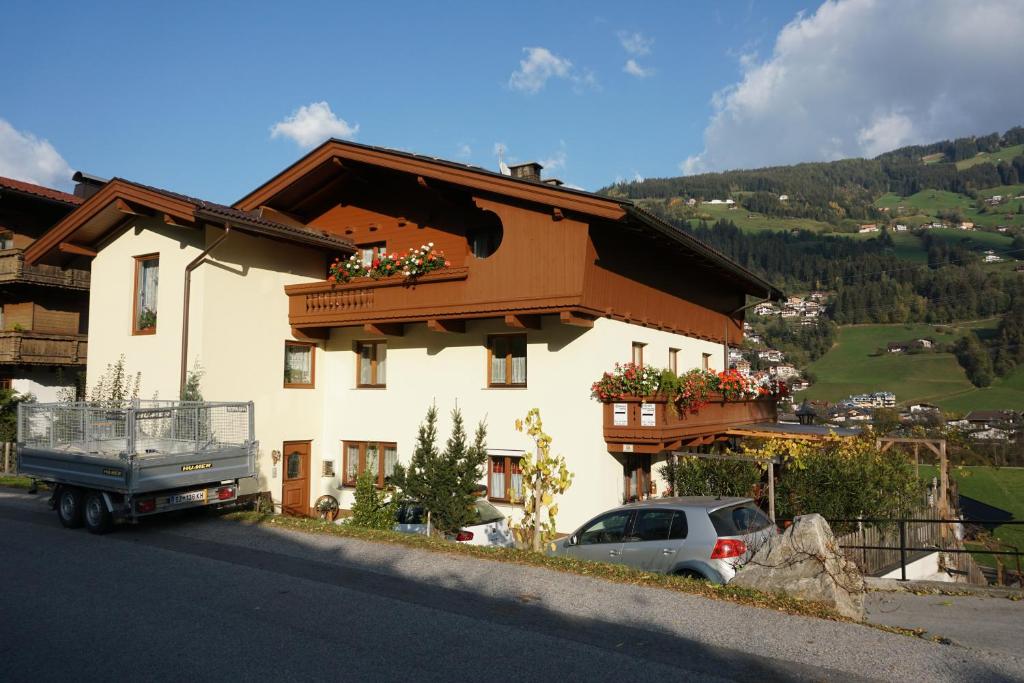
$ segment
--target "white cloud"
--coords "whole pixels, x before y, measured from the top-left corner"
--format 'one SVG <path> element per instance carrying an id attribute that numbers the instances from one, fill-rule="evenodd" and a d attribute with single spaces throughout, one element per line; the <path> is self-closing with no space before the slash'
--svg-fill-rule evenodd
<path id="1" fill-rule="evenodd" d="M 617 35 L 623 48 L 628 54 L 636 56 L 642 56 L 650 54 L 654 40 L 645 36 L 639 32 L 635 32 L 619 31 Z"/>
<path id="2" fill-rule="evenodd" d="M 778 33 L 771 54 L 762 60 L 746 55 L 741 61 L 742 79 L 712 96 L 714 112 L 704 132 L 704 150 L 680 163 L 686 173 L 859 156 L 873 156 L 895 147 L 1002 130 L 1019 124 L 1024 105 L 1024 89 L 1005 86 L 1019 81 L 1020 64 L 1024 62 L 1024 17 L 1019 0 L 977 0 L 968 6 L 960 0 L 902 0 L 893 4 L 874 0 L 828 0 L 811 15 L 799 15 Z M 984 40 L 964 40 L 969 36 L 984 36 Z"/>
<path id="3" fill-rule="evenodd" d="M 529 94 L 534 94 L 542 90 L 550 79 L 555 78 L 571 82 L 577 91 L 599 87 L 595 75 L 590 69 L 577 70 L 569 59 L 557 55 L 543 47 L 528 47 L 523 49 L 526 57 L 520 61 L 520 67 L 511 74 L 508 83 L 509 88 Z"/>
<path id="4" fill-rule="evenodd" d="M 619 43 L 630 56 L 622 67 L 625 73 L 638 78 L 645 78 L 650 76 L 655 72 L 651 68 L 642 66 L 636 58 L 651 54 L 654 40 L 645 36 L 639 32 L 618 31 Z"/>
<path id="5" fill-rule="evenodd" d="M 286 137 L 291 139 L 303 148 L 309 148 L 331 137 L 352 138 L 358 133 L 359 124 L 351 125 L 336 116 L 325 100 L 300 107 L 283 120 L 274 124 L 271 128 L 271 138 Z"/>
<path id="6" fill-rule="evenodd" d="M 58 189 L 70 189 L 73 170 L 48 140 L 38 138 L 30 132 L 17 130 L 6 120 L 0 118 L 0 175 L 31 183 Z"/>
<path id="7" fill-rule="evenodd" d="M 628 74 L 640 78 L 645 78 L 653 74 L 653 69 L 643 67 L 637 63 L 636 59 L 628 58 L 623 68 L 623 71 Z"/>
<path id="8" fill-rule="evenodd" d="M 550 157 L 538 160 L 548 174 L 560 169 L 565 169 L 568 159 L 566 142 L 560 141 L 559 147 Z"/>

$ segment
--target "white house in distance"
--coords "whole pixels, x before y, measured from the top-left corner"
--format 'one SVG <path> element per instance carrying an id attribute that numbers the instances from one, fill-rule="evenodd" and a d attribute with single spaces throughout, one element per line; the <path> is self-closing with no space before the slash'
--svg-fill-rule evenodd
<path id="1" fill-rule="evenodd" d="M 591 384 L 621 361 L 676 369 L 724 367 L 727 345 L 740 343 L 746 295 L 779 300 L 783 293 L 709 247 L 624 201 L 545 183 L 536 164 L 514 167 L 512 176 L 403 152 L 334 140 L 326 142 L 229 207 L 115 178 L 40 238 L 26 253 L 26 262 L 63 263 L 71 254 L 92 256 L 88 363 L 89 385 L 124 353 L 129 372 L 141 372 L 142 397 L 178 398 L 188 368 L 203 366 L 202 393 L 207 400 L 253 400 L 260 448 L 258 485 L 290 514 L 309 514 L 319 496 L 332 495 L 348 508 L 356 475 L 368 469 L 382 486 L 396 463 L 410 459 L 419 425 L 431 403 L 438 406 L 440 446 L 449 433 L 451 409 L 461 408 L 470 433 L 480 419 L 488 426 L 487 495 L 508 510 L 507 489 L 518 487 L 518 460 L 532 444 L 513 424 L 535 406 L 576 479 L 560 502 L 559 527 L 566 532 L 600 511 L 663 489 L 655 468 L 671 450 L 715 443 L 734 426 L 775 420 L 773 401 L 713 402 L 693 415 L 673 416 L 640 400 L 605 405 L 591 398 Z M 328 281 L 329 264 L 352 255 L 370 266 L 411 249 L 442 254 L 435 270 L 410 279 L 400 273 Z"/>

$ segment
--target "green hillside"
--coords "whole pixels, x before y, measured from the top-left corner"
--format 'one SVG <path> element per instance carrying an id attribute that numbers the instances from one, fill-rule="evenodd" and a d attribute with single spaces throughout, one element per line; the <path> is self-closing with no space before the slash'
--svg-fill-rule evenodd
<path id="1" fill-rule="evenodd" d="M 987 152 L 980 153 L 970 159 L 966 159 L 956 162 L 957 169 L 962 170 L 983 163 L 998 163 L 1002 161 L 1009 162 L 1015 157 L 1024 154 L 1024 143 L 1006 147 L 994 152 Z"/>
<path id="2" fill-rule="evenodd" d="M 923 337 L 934 339 L 938 343 L 950 343 L 967 329 L 975 329 L 982 337 L 998 323 L 994 320 L 960 324 L 956 326 L 912 325 L 855 325 L 840 328 L 836 343 L 832 349 L 808 368 L 817 378 L 817 382 L 799 396 L 817 400 L 838 401 L 852 394 L 879 391 L 893 391 L 900 404 L 919 401 L 936 403 L 944 409 L 957 412 L 964 412 L 975 409 L 1024 409 L 1024 368 L 1019 368 L 1005 378 L 998 378 L 991 388 L 979 389 L 971 384 L 954 356 L 948 353 L 893 354 L 877 352 L 889 343 Z"/>

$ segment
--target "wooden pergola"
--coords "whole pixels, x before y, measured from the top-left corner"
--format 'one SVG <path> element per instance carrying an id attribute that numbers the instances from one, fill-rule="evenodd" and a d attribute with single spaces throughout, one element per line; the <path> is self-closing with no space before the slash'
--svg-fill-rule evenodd
<path id="1" fill-rule="evenodd" d="M 896 444 L 912 444 L 913 448 L 915 466 L 919 472 L 920 460 L 920 450 L 922 445 L 936 455 L 939 462 L 939 482 L 940 510 L 944 515 L 949 513 L 948 495 L 949 487 L 949 478 L 947 448 L 946 439 L 881 437 L 876 440 L 876 444 L 880 451 L 884 453 L 890 449 Z"/>

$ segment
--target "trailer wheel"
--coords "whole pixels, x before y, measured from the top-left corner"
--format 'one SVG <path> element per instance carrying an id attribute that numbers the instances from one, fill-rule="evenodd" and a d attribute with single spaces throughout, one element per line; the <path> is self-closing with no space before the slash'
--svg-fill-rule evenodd
<path id="1" fill-rule="evenodd" d="M 83 522 L 82 502 L 83 500 L 82 492 L 78 489 L 71 487 L 61 487 L 58 497 L 57 504 L 57 511 L 61 524 L 66 528 L 72 529 L 81 527 Z"/>
<path id="2" fill-rule="evenodd" d="M 113 521 L 112 516 L 101 493 L 97 491 L 90 491 L 85 498 L 84 507 L 84 519 L 86 528 L 90 533 L 97 534 L 104 534 L 109 532 L 113 526 Z"/>

